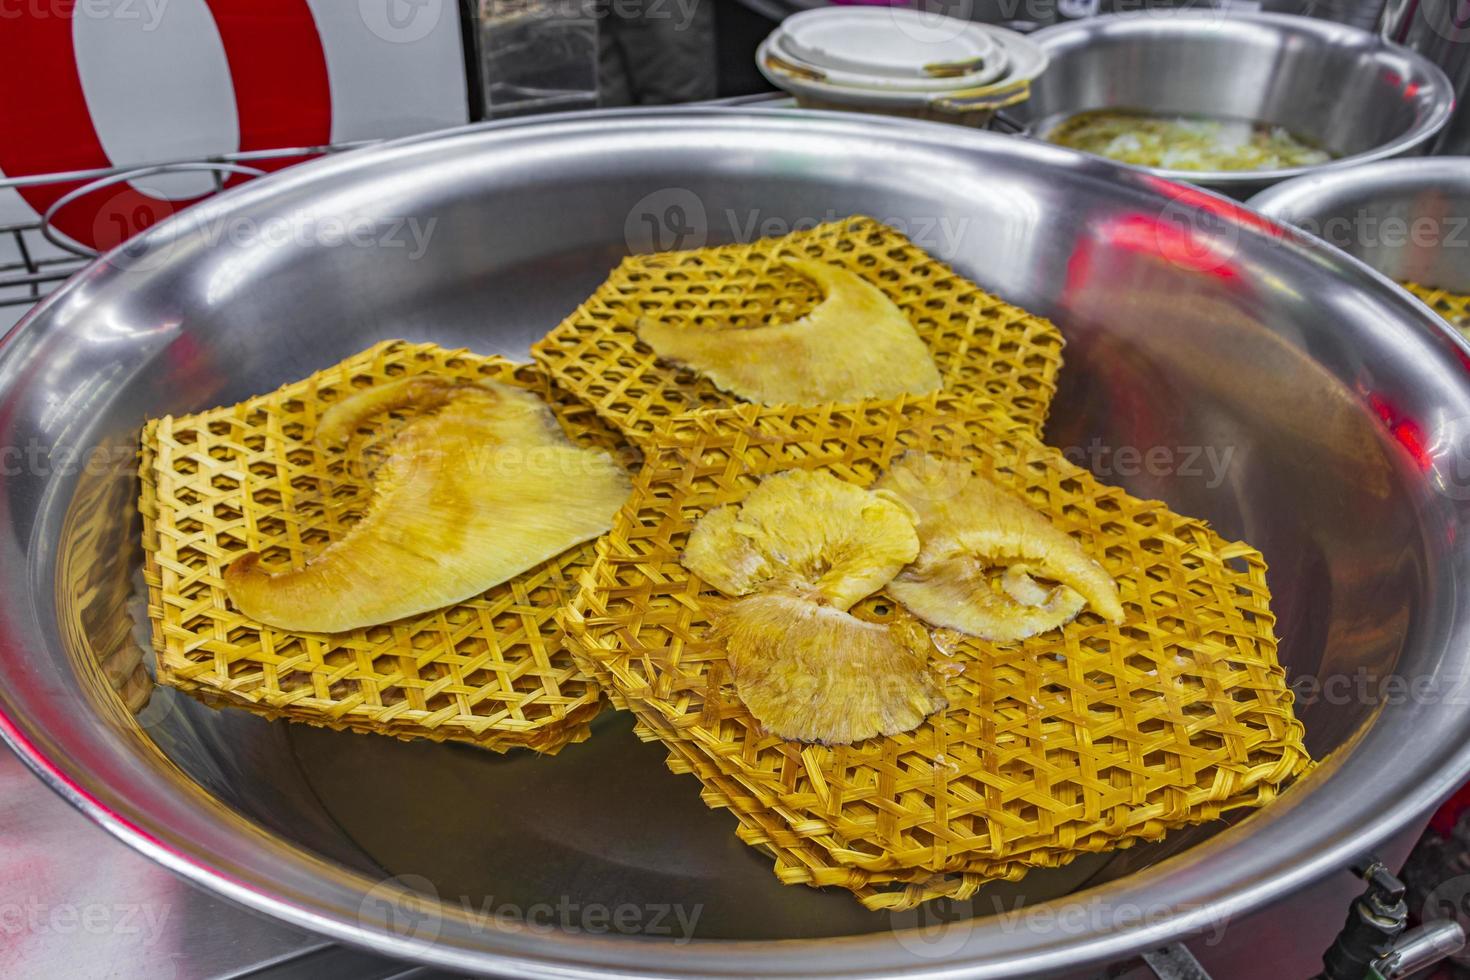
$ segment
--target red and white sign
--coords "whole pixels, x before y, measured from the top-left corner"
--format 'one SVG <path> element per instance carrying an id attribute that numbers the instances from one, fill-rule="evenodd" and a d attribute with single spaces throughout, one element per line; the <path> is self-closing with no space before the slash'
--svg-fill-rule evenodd
<path id="1" fill-rule="evenodd" d="M 459 5 L 453 0 L 0 0 L 0 149 L 0 177 L 41 174 L 411 134 L 464 123 L 469 117 Z M 76 242 L 103 249 L 205 196 L 214 184 L 209 174 L 163 174 L 87 196 L 59 211 L 54 226 Z M 0 224 L 31 221 L 78 183 L 0 191 Z M 281 160 L 250 164 L 269 171 L 297 161 Z"/>

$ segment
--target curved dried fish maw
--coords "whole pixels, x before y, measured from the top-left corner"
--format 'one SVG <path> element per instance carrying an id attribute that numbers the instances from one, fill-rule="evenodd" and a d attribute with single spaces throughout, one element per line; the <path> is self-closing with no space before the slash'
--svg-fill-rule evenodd
<path id="1" fill-rule="evenodd" d="M 814 404 L 929 393 L 940 388 L 940 376 L 929 351 L 901 310 L 880 290 L 847 269 L 814 260 L 788 259 L 784 264 L 821 286 L 825 298 L 806 316 L 793 322 L 748 328 L 715 328 L 676 326 L 645 319 L 637 322 L 638 335 L 659 357 L 686 365 L 710 379 L 718 387 L 751 402 L 766 404 Z"/>
<path id="2" fill-rule="evenodd" d="M 442 379 L 431 375 L 417 375 L 359 390 L 330 405 L 318 419 L 314 434 L 315 441 L 324 448 L 335 449 L 345 445 L 355 430 L 369 419 L 393 411 L 411 407 L 419 411 L 426 411 L 441 407 L 470 385 L 458 381 Z"/>
<path id="3" fill-rule="evenodd" d="M 1074 539 L 1020 499 L 974 473 L 967 464 L 910 452 L 895 462 L 874 489 L 907 505 L 914 514 L 922 546 L 918 559 L 892 582 L 888 591 L 914 613 L 934 625 L 956 629 L 995 641 L 1019 640 L 1066 624 L 1086 605 L 1109 622 L 1122 622 L 1123 610 L 1115 581 Z M 1057 583 L 1054 587 L 1042 586 L 1037 578 Z"/>
<path id="4" fill-rule="evenodd" d="M 241 613 L 273 626 L 296 631 L 336 632 L 387 622 L 466 600 L 606 530 L 631 488 L 626 473 L 605 453 L 572 445 L 541 400 L 529 392 L 501 384 L 395 387 L 390 393 L 363 393 L 366 402 L 343 407 L 342 424 L 328 430 L 329 437 L 342 438 L 367 417 L 358 413 L 364 406 L 405 408 L 420 396 L 440 411 L 408 421 L 387 446 L 387 457 L 375 475 L 369 512 L 359 523 L 299 569 L 270 573 L 260 566 L 259 554 L 249 553 L 228 566 L 224 576 L 226 591 Z"/>
<path id="5" fill-rule="evenodd" d="M 821 471 L 790 470 L 767 477 L 739 504 L 716 508 L 701 518 L 687 540 L 682 564 L 726 595 L 741 596 L 773 585 L 807 594 L 845 612 L 859 600 L 883 587 L 920 552 L 912 518 L 901 505 Z"/>
<path id="6" fill-rule="evenodd" d="M 841 744 L 912 730 L 947 704 L 930 664 L 935 648 L 925 629 L 911 619 L 891 624 L 872 623 L 799 596 L 779 592 L 758 594 L 735 600 L 719 615 L 712 636 L 725 644 L 736 691 L 752 715 L 772 734 L 796 741 Z"/>
<path id="7" fill-rule="evenodd" d="M 914 563 L 888 586 L 889 595 L 932 625 L 953 629 L 996 642 L 1013 642 L 1061 627 L 1075 618 L 1085 606 L 1085 598 L 1065 585 L 1048 589 L 1033 581 L 1020 598 L 1019 590 L 994 581 L 994 568 L 987 561 L 959 555 L 928 563 Z"/>

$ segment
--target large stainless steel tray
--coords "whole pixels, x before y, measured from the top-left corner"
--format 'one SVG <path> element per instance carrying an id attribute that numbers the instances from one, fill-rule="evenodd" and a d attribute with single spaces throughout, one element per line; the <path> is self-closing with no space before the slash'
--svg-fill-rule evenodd
<path id="1" fill-rule="evenodd" d="M 1470 489 L 1457 462 L 1470 428 L 1467 348 L 1425 310 L 1343 255 L 1299 239 L 1220 198 L 1044 145 L 979 133 L 808 113 L 674 110 L 566 117 L 471 129 L 345 155 L 264 179 L 197 208 L 81 274 L 29 316 L 0 346 L 0 509 L 0 733 L 55 789 L 119 837 L 207 889 L 295 925 L 383 952 L 457 969 L 527 975 L 1000 976 L 1093 962 L 1218 926 L 1331 872 L 1424 812 L 1470 770 L 1470 717 L 1461 706 L 1470 657 L 1464 589 Z M 634 742 L 623 717 L 605 716 L 594 739 L 552 760 L 325 733 L 206 710 L 162 691 L 141 722 L 123 710 L 89 655 L 120 624 L 93 591 L 57 590 L 58 561 L 125 576 L 138 555 L 72 532 L 98 513 L 128 522 L 134 483 L 126 463 L 144 416 L 197 409 L 269 389 L 385 337 L 404 336 L 517 354 L 580 300 L 628 249 L 698 245 L 857 212 L 903 224 L 919 243 L 991 289 L 1058 321 L 1070 342 L 1048 439 L 1131 492 L 1159 497 L 1261 547 L 1269 560 L 1284 655 L 1321 768 L 1275 805 L 1244 820 L 1045 875 L 964 906 L 948 930 L 917 930 L 934 916 L 865 914 L 846 896 L 778 886 L 763 859 L 733 840 L 729 817 L 704 810 L 694 781 L 664 772 L 659 748 Z M 614 936 L 584 914 L 628 905 L 645 932 L 659 909 L 700 909 L 699 941 Z M 1072 893 L 1065 914 L 1011 915 L 1018 892 L 1032 903 Z M 581 931 L 545 927 L 563 903 L 580 908 Z"/>

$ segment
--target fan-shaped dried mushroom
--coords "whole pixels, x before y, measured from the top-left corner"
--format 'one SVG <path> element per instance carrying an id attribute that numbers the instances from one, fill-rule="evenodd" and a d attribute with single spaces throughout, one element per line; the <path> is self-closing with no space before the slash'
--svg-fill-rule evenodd
<path id="1" fill-rule="evenodd" d="M 847 269 L 814 260 L 787 259 L 784 264 L 818 284 L 825 297 L 807 316 L 793 322 L 748 328 L 680 326 L 645 319 L 638 322 L 638 335 L 659 357 L 688 366 L 709 378 L 715 385 L 748 401 L 764 404 L 814 404 L 929 393 L 940 388 L 940 376 L 929 351 L 901 310 L 882 291 Z"/>
<path id="2" fill-rule="evenodd" d="M 780 593 L 757 593 L 734 601 L 718 619 L 713 635 L 725 643 L 734 684 L 744 704 L 768 732 L 789 740 L 841 744 L 913 730 L 946 703 L 930 661 L 936 649 L 924 626 L 908 616 L 887 624 L 862 621 L 849 613 L 797 596 Z"/>
<path id="3" fill-rule="evenodd" d="M 753 716 L 770 732 L 787 739 L 837 744 L 910 730 L 946 704 L 929 662 L 936 650 L 926 631 L 911 618 L 887 625 L 863 621 L 848 612 L 854 603 L 883 587 L 918 554 L 919 544 L 910 515 L 900 505 L 823 472 L 795 470 L 769 476 L 738 505 L 717 508 L 703 517 L 690 535 L 682 560 L 695 574 L 734 599 L 715 614 L 711 636 L 725 646 L 737 692 Z"/>
<path id="4" fill-rule="evenodd" d="M 1116 584 L 1104 569 L 1084 552 L 1078 542 L 1025 502 L 972 471 L 967 464 L 911 452 L 900 458 L 876 484 L 875 490 L 905 504 L 915 515 L 922 549 L 916 560 L 889 585 L 888 592 L 926 622 L 998 642 L 1015 641 L 1060 627 L 1075 618 L 1086 605 L 1109 622 L 1122 622 L 1123 612 Z"/>
<path id="5" fill-rule="evenodd" d="M 775 584 L 809 594 L 842 611 L 884 586 L 918 554 L 919 542 L 912 519 L 903 507 L 822 471 L 791 470 L 766 477 L 740 504 L 718 507 L 702 517 L 687 541 L 682 564 L 727 595 L 741 596 Z"/>
<path id="6" fill-rule="evenodd" d="M 363 391 L 325 411 L 317 429 L 320 443 L 339 446 L 369 417 L 392 409 L 438 410 L 412 418 L 392 438 L 374 478 L 369 511 L 357 525 L 298 569 L 268 572 L 254 552 L 235 560 L 224 573 L 226 592 L 242 614 L 283 629 L 330 633 L 391 621 L 466 600 L 604 531 L 631 488 L 626 474 L 608 454 L 571 444 L 544 403 L 529 391 L 496 383 L 465 384 L 418 377 Z"/>

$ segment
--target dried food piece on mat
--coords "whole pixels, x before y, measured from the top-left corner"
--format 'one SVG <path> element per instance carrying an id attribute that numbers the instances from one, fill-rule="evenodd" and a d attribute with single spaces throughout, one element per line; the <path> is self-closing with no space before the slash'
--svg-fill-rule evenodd
<path id="1" fill-rule="evenodd" d="M 839 744 L 910 730 L 946 705 L 930 661 L 936 650 L 926 630 L 914 620 L 888 624 L 865 622 L 848 612 L 852 605 L 886 585 L 919 551 L 912 519 L 902 506 L 824 472 L 795 470 L 769 476 L 740 503 L 717 508 L 703 517 L 691 533 L 682 560 L 685 566 L 728 595 L 736 596 L 717 617 L 710 636 L 725 646 L 736 690 L 751 713 L 769 732 L 790 740 Z"/>
<path id="2" fill-rule="evenodd" d="M 787 259 L 783 264 L 820 285 L 824 298 L 805 316 L 795 321 L 744 328 L 675 325 L 646 317 L 637 321 L 638 336 L 662 358 L 687 366 L 709 378 L 720 389 L 759 404 L 816 404 L 929 393 L 940 388 L 941 379 L 930 352 L 903 313 L 883 292 L 859 276 L 839 266 L 813 260 Z"/>
<path id="3" fill-rule="evenodd" d="M 435 391 L 443 384 L 503 384 L 538 396 L 574 445 L 615 455 L 627 467 L 638 465 L 637 454 L 589 410 L 561 394 L 538 368 L 429 344 L 390 340 L 274 392 L 194 415 L 161 418 L 144 429 L 141 509 L 148 603 L 159 681 L 212 705 L 242 708 L 265 717 L 396 737 L 462 741 L 499 752 L 522 747 L 545 753 L 585 738 L 603 703 L 600 686 L 580 669 L 555 619 L 593 558 L 593 542 L 578 544 L 463 602 L 382 625 L 335 633 L 283 630 L 244 616 L 228 600 L 222 571 L 246 552 L 259 552 L 272 566 L 299 567 L 353 530 L 372 509 L 375 480 L 398 433 L 432 412 L 393 385 L 408 377 Z M 390 393 L 373 411 L 341 409 L 365 392 Z M 337 443 L 346 440 L 347 451 L 327 451 L 318 441 L 325 429 Z"/>
<path id="4" fill-rule="evenodd" d="M 532 392 L 502 384 L 415 377 L 368 389 L 336 403 L 323 413 L 316 440 L 325 447 L 341 446 L 359 424 L 389 410 L 414 406 L 423 413 L 396 433 L 374 478 L 370 511 L 349 532 L 298 567 L 271 573 L 261 566 L 258 552 L 247 553 L 225 569 L 224 584 L 232 602 L 244 615 L 279 628 L 311 632 L 337 632 L 389 622 L 467 600 L 610 528 L 613 515 L 631 490 L 627 476 L 607 452 L 575 446 L 561 430 L 545 404 Z"/>
<path id="5" fill-rule="evenodd" d="M 946 704 L 932 660 L 937 651 L 926 629 L 912 618 L 892 623 L 866 622 L 846 612 L 793 595 L 778 592 L 757 594 L 733 601 L 717 619 L 712 635 L 725 644 L 736 690 L 746 706 L 767 731 L 791 741 L 846 744 L 877 736 L 898 734 L 915 728 Z"/>
<path id="6" fill-rule="evenodd" d="M 907 453 L 896 461 L 874 488 L 909 507 L 915 516 L 921 543 L 920 555 L 887 587 L 890 594 L 927 622 L 998 642 L 1012 642 L 1057 628 L 1077 617 L 1085 604 L 1109 623 L 1121 623 L 1124 615 L 1116 584 L 1101 565 L 1087 555 L 1078 542 L 1021 499 L 973 472 L 969 464 L 921 453 Z"/>
<path id="7" fill-rule="evenodd" d="M 821 471 L 792 470 L 768 476 L 737 505 L 718 507 L 703 517 L 689 536 L 682 564 L 727 595 L 740 596 L 777 584 L 810 592 L 842 611 L 886 585 L 920 550 L 913 520 L 902 506 Z"/>
<path id="8" fill-rule="evenodd" d="M 714 247 L 628 256 L 568 318 L 531 347 L 534 359 L 567 391 L 638 443 L 647 445 L 663 423 L 682 414 L 737 405 L 740 399 L 699 372 L 678 366 L 640 338 L 640 324 L 651 320 L 676 331 L 725 331 L 741 342 L 772 326 L 804 318 L 823 301 L 822 291 L 812 280 L 789 269 L 792 257 L 846 270 L 885 295 L 900 311 L 931 358 L 944 392 L 993 400 L 999 410 L 1039 431 L 1045 418 L 1062 360 L 1063 337 L 1053 324 L 983 290 L 894 229 L 866 217 L 849 217 L 783 236 Z M 879 363 L 878 375 L 891 368 Z"/>

